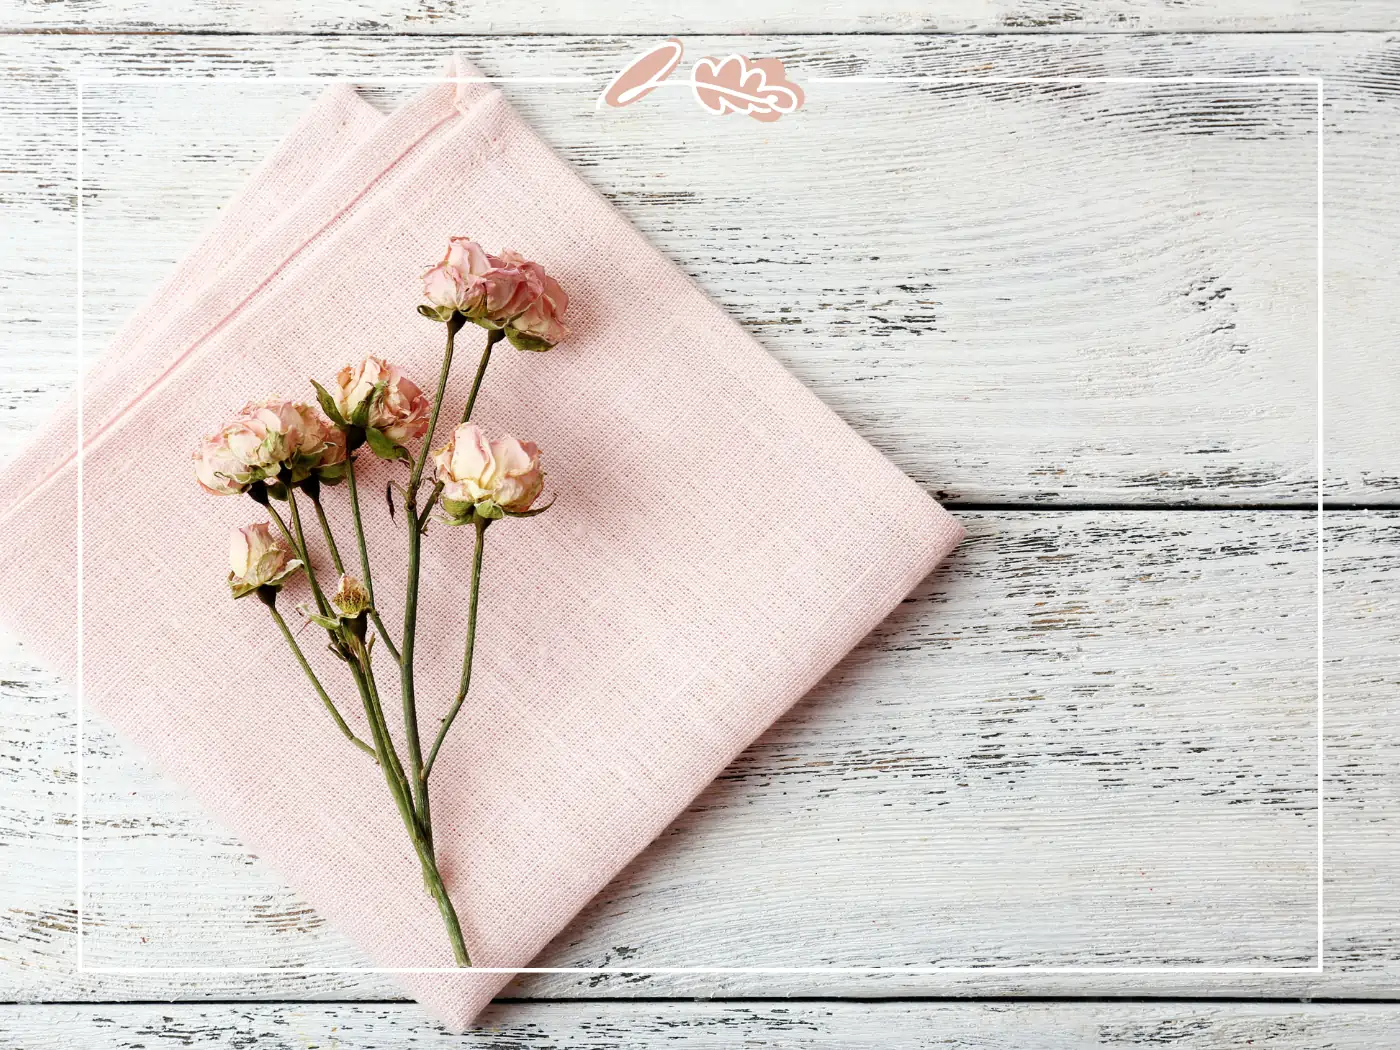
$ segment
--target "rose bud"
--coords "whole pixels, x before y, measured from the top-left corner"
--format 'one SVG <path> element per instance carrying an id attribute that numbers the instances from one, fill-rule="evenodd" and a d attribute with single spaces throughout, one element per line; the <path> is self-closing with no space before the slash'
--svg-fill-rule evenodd
<path id="1" fill-rule="evenodd" d="M 240 598 L 266 587 L 278 590 L 287 577 L 302 566 L 279 536 L 274 536 L 268 523 L 259 523 L 231 531 L 230 540 L 230 569 L 228 580 L 234 599 Z"/>
<path id="2" fill-rule="evenodd" d="M 366 589 L 354 576 L 342 575 L 337 589 L 331 600 L 344 618 L 353 619 L 369 611 L 371 606 L 370 597 Z"/>
<path id="3" fill-rule="evenodd" d="M 423 437 L 428 425 L 431 407 L 429 400 L 420 389 L 395 366 L 380 358 L 369 356 L 357 366 L 345 366 L 336 375 L 337 389 L 333 400 L 340 417 L 352 424 L 376 428 L 396 444 Z"/>
<path id="4" fill-rule="evenodd" d="M 444 508 L 453 524 L 464 524 L 473 514 L 485 518 L 525 514 L 542 492 L 544 475 L 540 468 L 540 454 L 536 444 L 507 436 L 488 442 L 480 428 L 474 423 L 463 423 L 456 428 L 449 443 L 433 455 L 437 480 L 443 484 L 442 499 Z"/>

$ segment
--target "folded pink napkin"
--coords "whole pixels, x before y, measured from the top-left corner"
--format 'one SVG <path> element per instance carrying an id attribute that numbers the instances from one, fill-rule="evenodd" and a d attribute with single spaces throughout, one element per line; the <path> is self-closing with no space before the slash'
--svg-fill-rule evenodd
<path id="1" fill-rule="evenodd" d="M 306 395 L 309 375 L 327 381 L 341 365 L 373 352 L 429 386 L 440 358 L 443 327 L 416 316 L 421 273 L 454 234 L 537 258 L 570 292 L 569 340 L 545 355 L 497 349 L 474 419 L 539 442 L 556 504 L 547 514 L 491 531 L 472 693 L 434 770 L 434 816 L 441 861 L 475 963 L 522 967 L 726 765 L 851 649 L 963 536 L 955 521 L 780 367 L 541 143 L 488 84 L 438 84 L 382 117 L 346 87 L 331 88 L 84 380 L 81 562 L 75 529 L 79 499 L 74 406 L 0 473 L 6 623 L 70 682 L 81 678 L 87 705 L 179 782 L 382 967 L 450 967 L 451 950 L 379 771 L 337 733 L 257 601 L 231 602 L 225 583 L 227 530 L 266 517 L 248 498 L 207 496 L 194 485 L 190 453 L 198 438 L 251 398 Z M 418 651 L 420 719 L 431 727 L 453 697 L 460 665 L 472 531 L 434 526 L 426 540 Z M 403 974 L 404 987 L 456 1029 L 466 1025 L 509 978 L 505 974 Z M 378 498 L 365 504 L 380 606 L 391 626 L 401 619 L 403 529 Z M 321 676 L 336 682 L 346 717 L 367 736 L 342 668 L 322 652 Z M 477 353 L 466 329 L 448 402 L 461 404 Z M 380 492 L 403 469 L 365 460 L 364 493 Z M 335 489 L 326 500 L 344 537 L 349 526 Z M 83 645 L 75 632 L 81 573 Z"/>

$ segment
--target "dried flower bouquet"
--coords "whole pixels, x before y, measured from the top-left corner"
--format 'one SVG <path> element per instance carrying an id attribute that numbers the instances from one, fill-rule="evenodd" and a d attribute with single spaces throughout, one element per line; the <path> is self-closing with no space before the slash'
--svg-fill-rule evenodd
<path id="1" fill-rule="evenodd" d="M 504 339 L 520 350 L 547 351 L 566 337 L 567 295 L 542 267 L 509 250 L 492 256 L 469 238 L 452 238 L 443 260 L 423 274 L 424 298 L 419 313 L 446 326 L 446 344 L 432 401 L 394 365 L 374 356 L 340 370 L 331 389 L 312 380 L 320 407 L 280 399 L 251 403 L 201 443 L 194 455 L 196 477 L 203 490 L 216 495 L 246 495 L 265 508 L 270 519 L 232 532 L 228 583 L 234 598 L 256 595 L 265 606 L 339 731 L 379 766 L 421 866 L 424 884 L 441 913 L 458 966 L 472 965 L 458 918 L 437 863 L 430 805 L 430 773 L 470 688 L 486 529 L 496 520 L 537 515 L 549 506 L 535 506 L 544 486 L 538 447 L 507 435 L 490 441 L 471 417 L 495 344 Z M 414 672 L 422 541 L 429 520 L 474 528 L 475 541 L 460 684 L 427 749 L 418 720 Z M 407 579 L 402 630 L 397 646 L 377 609 L 356 479 L 356 457 L 365 448 L 381 459 L 405 464 L 409 475 L 401 490 L 407 537 Z M 357 736 L 318 676 L 277 605 L 278 592 L 299 572 L 306 576 L 313 602 L 298 609 L 308 622 L 326 633 L 329 650 L 344 664 L 364 712 L 370 741 Z M 420 496 L 453 362 L 455 337 L 468 322 L 486 329 L 486 340 L 464 408 L 445 445 L 432 452 L 432 485 L 420 507 Z M 323 489 L 344 481 L 359 557 L 359 576 L 347 571 L 323 502 Z M 385 713 L 374 659 L 376 644 L 398 672 L 404 753 L 401 759 Z M 300 497 L 309 501 L 340 581 L 327 597 L 308 553 Z"/>

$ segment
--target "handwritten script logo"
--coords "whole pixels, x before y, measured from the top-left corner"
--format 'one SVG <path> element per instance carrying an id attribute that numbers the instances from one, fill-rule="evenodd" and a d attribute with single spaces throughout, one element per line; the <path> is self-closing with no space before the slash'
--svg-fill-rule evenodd
<path id="1" fill-rule="evenodd" d="M 673 86 L 690 86 L 698 103 L 709 112 L 718 115 L 741 113 L 760 121 L 771 122 L 801 107 L 805 98 L 800 86 L 788 80 L 782 61 L 772 58 L 751 59 L 734 53 L 722 59 L 703 57 L 694 63 L 689 81 L 669 81 Z M 600 96 L 598 103 L 620 108 L 640 100 L 667 80 L 681 62 L 684 48 L 680 40 L 671 38 L 641 55 L 619 73 Z"/>

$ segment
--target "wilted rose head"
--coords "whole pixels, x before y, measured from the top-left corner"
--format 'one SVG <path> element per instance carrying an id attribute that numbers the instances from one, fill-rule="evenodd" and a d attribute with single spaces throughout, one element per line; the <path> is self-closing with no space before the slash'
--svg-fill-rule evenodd
<path id="1" fill-rule="evenodd" d="M 285 471 L 295 485 L 315 473 L 329 481 L 341 476 L 346 453 L 344 436 L 308 404 L 278 400 L 249 403 L 215 434 L 205 438 L 194 454 L 196 478 L 205 491 L 218 495 L 242 493 L 255 482 L 277 479 Z"/>
<path id="2" fill-rule="evenodd" d="M 477 278 L 491 268 L 487 254 L 477 243 L 467 238 L 455 237 L 450 239 L 446 254 L 440 262 L 423 273 L 424 297 L 437 309 L 439 320 L 446 320 L 455 312 L 470 314 L 484 303 L 484 289 Z"/>
<path id="3" fill-rule="evenodd" d="M 463 423 L 455 429 L 448 444 L 433 454 L 437 480 L 443 484 L 442 504 L 451 522 L 465 524 L 474 515 L 487 519 L 527 513 L 542 491 L 544 475 L 540 467 L 540 449 L 533 443 L 506 436 L 490 442 L 475 423 Z"/>
<path id="4" fill-rule="evenodd" d="M 334 404 L 341 418 L 352 424 L 375 428 L 396 444 L 422 437 L 428 426 L 431 407 L 429 400 L 418 387 L 395 366 L 380 358 L 368 356 L 359 365 L 343 367 L 337 374 Z"/>
<path id="5" fill-rule="evenodd" d="M 351 620 L 370 610 L 371 604 L 368 592 L 358 579 L 349 575 L 341 575 L 338 587 L 331 600 L 343 617 Z"/>
<path id="6" fill-rule="evenodd" d="M 485 328 L 503 331 L 518 349 L 547 350 L 569 334 L 561 320 L 569 300 L 556 280 L 547 276 L 541 266 L 508 249 L 497 256 L 488 254 L 477 242 L 461 237 L 452 238 L 443 260 L 423 274 L 424 294 L 431 305 L 419 311 L 444 322 L 457 313 Z"/>
<path id="7" fill-rule="evenodd" d="M 526 309 L 512 319 L 506 330 L 507 337 L 517 349 L 536 351 L 547 350 L 567 337 L 568 331 L 561 319 L 568 306 L 568 297 L 557 281 L 547 275 L 539 264 L 525 259 L 514 251 L 507 250 L 502 253 L 503 260 L 529 274 L 541 290 Z"/>
<path id="8" fill-rule="evenodd" d="M 204 491 L 216 495 L 233 495 L 243 493 L 255 478 L 250 477 L 247 466 L 230 447 L 226 430 L 222 430 L 216 434 L 204 437 L 200 445 L 193 453 L 197 481 Z"/>
<path id="9" fill-rule="evenodd" d="M 294 557 L 281 538 L 273 534 L 268 523 L 258 523 L 231 531 L 229 554 L 230 569 L 228 580 L 234 599 L 241 598 L 263 587 L 279 588 L 288 576 L 303 564 Z"/>

